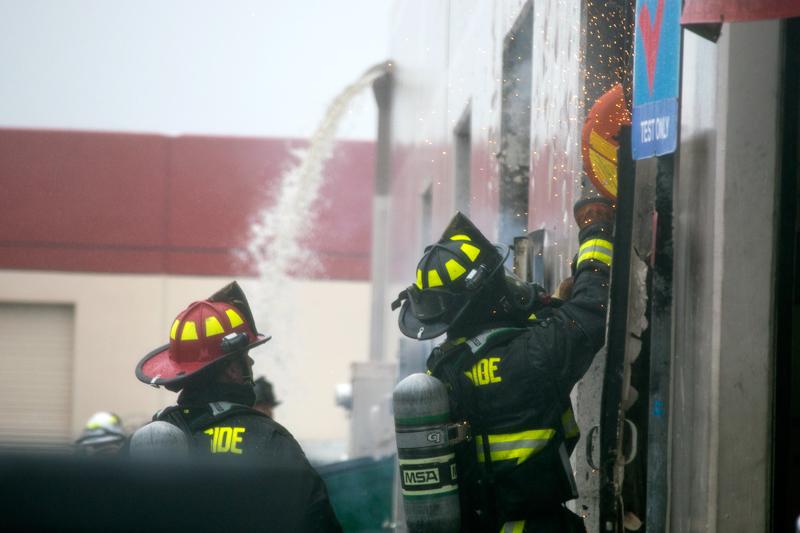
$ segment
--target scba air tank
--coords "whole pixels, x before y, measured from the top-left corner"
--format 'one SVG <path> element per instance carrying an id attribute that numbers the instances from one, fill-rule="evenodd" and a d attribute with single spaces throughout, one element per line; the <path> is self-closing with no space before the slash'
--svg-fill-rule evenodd
<path id="1" fill-rule="evenodd" d="M 455 532 L 460 530 L 460 509 L 454 447 L 454 440 L 449 437 L 451 427 L 448 397 L 445 385 L 437 379 L 425 374 L 417 373 L 404 378 L 395 388 L 393 398 L 400 479 L 407 525 L 410 532 Z"/>
<path id="2" fill-rule="evenodd" d="M 174 425 L 165 421 L 153 421 L 140 428 L 132 435 L 129 445 L 129 453 L 131 457 L 142 458 L 179 458 L 188 456 L 189 448 L 189 442 L 184 432 Z"/>

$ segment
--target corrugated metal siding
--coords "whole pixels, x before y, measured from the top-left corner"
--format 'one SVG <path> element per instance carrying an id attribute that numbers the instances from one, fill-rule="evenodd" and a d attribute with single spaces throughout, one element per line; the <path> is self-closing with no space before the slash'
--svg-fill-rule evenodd
<path id="1" fill-rule="evenodd" d="M 33 443 L 44 445 L 70 441 L 70 431 L 72 404 L 72 386 L 74 331 L 74 307 L 67 305 L 0 303 L 0 407 L 0 444 Z"/>

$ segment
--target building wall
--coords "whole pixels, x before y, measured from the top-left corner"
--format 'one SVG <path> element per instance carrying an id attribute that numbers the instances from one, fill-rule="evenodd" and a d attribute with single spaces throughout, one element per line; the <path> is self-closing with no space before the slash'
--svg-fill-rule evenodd
<path id="1" fill-rule="evenodd" d="M 334 404 L 335 384 L 349 382 L 351 364 L 367 359 L 370 287 L 369 280 L 374 159 L 372 142 L 339 142 L 323 170 L 325 180 L 310 214 L 312 231 L 299 244 L 319 265 L 306 261 L 293 267 L 287 283 L 255 278 L 258 268 L 246 254 L 253 224 L 262 210 L 276 203 L 282 173 L 296 163 L 305 143 L 299 140 L 120 134 L 0 129 L 0 304 L 63 304 L 74 310 L 68 436 L 75 438 L 92 412 L 114 410 L 131 429 L 144 422 L 158 409 L 175 401 L 174 394 L 138 383 L 134 375 L 135 365 L 147 352 L 168 342 L 168 329 L 176 314 L 191 302 L 205 298 L 235 278 L 247 293 L 259 327 L 274 336 L 272 342 L 255 350 L 255 370 L 272 380 L 281 403 L 275 416 L 301 440 L 312 457 L 335 459 L 346 453 L 349 424 L 346 411 Z M 9 398 L 36 395 L 35 385 L 17 388 Z M 18 342 L 0 349 L 0 356 L 23 355 L 6 353 Z"/>
<path id="2" fill-rule="evenodd" d="M 70 426 L 72 437 L 77 436 L 90 415 L 99 410 L 115 411 L 129 428 L 133 428 L 147 421 L 155 411 L 174 402 L 176 395 L 164 389 L 154 389 L 138 381 L 134 375 L 134 369 L 139 360 L 152 349 L 167 343 L 170 324 L 176 315 L 192 301 L 205 298 L 230 281 L 230 277 L 208 277 L 35 272 L 0 270 L 0 303 L 72 304 L 75 310 L 74 351 Z M 350 363 L 367 360 L 367 337 L 363 324 L 368 320 L 370 288 L 366 282 L 302 280 L 294 282 L 288 293 L 301 314 L 281 328 L 291 339 L 291 352 L 275 353 L 270 343 L 253 351 L 256 374 L 264 374 L 274 383 L 277 397 L 283 402 L 276 410 L 276 418 L 299 438 L 315 446 L 327 442 L 345 452 L 348 427 L 346 412 L 334 404 L 334 385 L 350 381 Z M 251 299 L 258 294 L 259 282 L 253 278 L 239 278 L 240 283 Z M 265 310 L 256 309 L 256 321 L 263 323 Z M 18 332 L 25 335 L 37 332 Z"/>
<path id="3" fill-rule="evenodd" d="M 467 113 L 471 135 L 469 216 L 490 239 L 500 238 L 500 206 L 501 110 L 504 41 L 527 5 L 533 6 L 532 100 L 518 104 L 531 106 L 531 174 L 528 192 L 529 208 L 520 232 L 546 229 L 545 258 L 552 291 L 569 271 L 569 264 L 576 249 L 577 237 L 570 209 L 583 190 L 579 145 L 582 108 L 581 35 L 581 4 L 567 5 L 554 1 L 528 3 L 518 0 L 499 2 L 449 2 L 441 0 L 427 3 L 425 11 L 413 2 L 397 2 L 394 8 L 390 53 L 394 63 L 392 123 L 392 165 L 389 232 L 393 245 L 389 252 L 389 285 L 393 294 L 412 281 L 415 265 L 424 247 L 436 239 L 456 210 L 456 132 Z M 397 352 L 397 320 L 393 315 L 385 323 L 388 353 Z M 424 213 L 426 192 L 430 194 L 430 216 Z"/>
<path id="4" fill-rule="evenodd" d="M 708 476 L 687 476 L 687 471 L 707 472 L 709 408 L 710 358 L 704 356 L 711 353 L 710 323 L 714 314 L 711 308 L 714 275 L 713 258 L 713 245 L 718 228 L 714 224 L 714 199 L 718 109 L 706 104 L 714 100 L 716 93 L 717 45 L 688 32 L 685 36 L 683 73 L 680 165 L 675 187 L 675 338 L 673 368 L 672 462 L 673 466 L 672 484 L 676 488 L 671 495 L 671 508 L 687 510 L 686 516 L 675 513 L 671 524 L 679 531 L 690 531 L 689 524 L 705 514 L 708 504 Z M 695 486 L 689 491 L 689 483 Z"/>
<path id="5" fill-rule="evenodd" d="M 670 531 L 767 531 L 769 522 L 769 501 L 774 324 L 773 320 L 776 235 L 775 203 L 779 176 L 777 160 L 781 68 L 781 21 L 724 24 L 717 44 L 685 32 L 681 128 L 680 163 L 675 202 L 675 345 L 673 357 L 673 391 L 670 511 Z"/>
<path id="6" fill-rule="evenodd" d="M 670 493 L 658 495 L 668 501 L 670 531 L 763 531 L 768 529 L 772 395 L 774 256 L 776 247 L 775 210 L 781 98 L 781 21 L 722 24 L 722 35 L 716 44 L 684 31 L 680 142 L 674 196 L 674 295 L 670 469 Z M 468 110 L 471 129 L 471 175 L 470 216 L 491 239 L 499 237 L 499 166 L 503 40 L 524 7 L 524 2 L 443 2 L 430 2 L 424 11 L 409 1 L 396 3 L 391 52 L 396 68 L 393 120 L 393 165 L 389 232 L 394 248 L 390 250 L 390 294 L 409 284 L 423 245 L 435 240 L 456 207 L 456 128 L 462 127 Z M 584 193 L 578 147 L 584 89 L 592 85 L 580 68 L 586 45 L 586 3 L 533 2 L 531 173 L 527 229 L 547 229 L 546 263 L 556 281 L 564 275 L 576 238 L 570 215 L 572 202 Z M 579 424 L 586 429 L 595 423 L 601 389 L 602 355 L 577 387 Z M 654 165 L 641 164 L 647 183 L 639 184 L 635 217 L 639 231 L 650 223 Z M 594 510 L 592 475 L 584 466 L 582 512 Z M 386 322 L 388 353 L 398 352 L 396 317 Z M 410 359 L 430 346 L 402 340 L 399 351 Z M 641 233 L 636 252 L 645 257 L 650 243 Z M 579 470 L 585 462 L 582 451 L 578 453 Z M 590 531 L 599 527 L 589 516 Z"/>
<path id="7" fill-rule="evenodd" d="M 256 268 L 244 257 L 251 238 L 251 226 L 262 210 L 276 203 L 281 175 L 295 164 L 306 142 L 295 139 L 182 136 L 168 137 L 155 135 L 0 129 L 0 268 L 77 271 L 181 274 L 186 275 L 255 274 Z M 311 213 L 313 233 L 304 236 L 301 245 L 318 256 L 322 269 L 299 271 L 303 277 L 362 280 L 369 278 L 374 151 L 372 142 L 344 141 L 337 144 L 323 171 L 326 177 Z"/>

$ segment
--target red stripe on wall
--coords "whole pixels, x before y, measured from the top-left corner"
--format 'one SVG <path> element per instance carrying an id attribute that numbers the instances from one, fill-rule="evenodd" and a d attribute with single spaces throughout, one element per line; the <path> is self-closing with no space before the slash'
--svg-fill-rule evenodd
<path id="1" fill-rule="evenodd" d="M 685 0 L 680 24 L 738 22 L 796 17 L 800 15 L 800 0 Z"/>
<path id="2" fill-rule="evenodd" d="M 305 145 L 301 140 L 188 136 L 173 138 L 153 135 L 25 130 L 0 130 L 0 268 L 17 269 L 205 275 L 248 275 L 256 271 L 243 255 L 250 237 L 250 227 L 262 208 L 275 203 L 281 173 L 296 161 L 292 151 Z M 314 231 L 302 244 L 317 255 L 321 268 L 313 272 L 298 268 L 298 273 L 307 277 L 341 279 L 369 279 L 374 152 L 372 142 L 347 141 L 338 143 L 333 158 L 325 165 L 326 180 L 312 212 Z"/>

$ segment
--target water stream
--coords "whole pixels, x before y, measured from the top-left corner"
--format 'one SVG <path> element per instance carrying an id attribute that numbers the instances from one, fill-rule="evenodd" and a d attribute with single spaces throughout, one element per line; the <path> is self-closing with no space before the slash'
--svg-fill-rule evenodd
<path id="1" fill-rule="evenodd" d="M 306 148 L 295 152 L 299 161 L 281 174 L 276 203 L 263 209 L 257 216 L 251 226 L 251 236 L 248 248 L 248 259 L 257 267 L 258 288 L 248 292 L 259 329 L 274 336 L 269 345 L 267 361 L 263 362 L 256 358 L 256 372 L 262 370 L 276 378 L 279 394 L 290 382 L 294 395 L 297 383 L 301 388 L 302 380 L 296 378 L 286 364 L 291 361 L 293 368 L 303 366 L 302 359 L 315 354 L 296 354 L 291 337 L 301 331 L 295 324 L 302 322 L 302 309 L 295 309 L 292 292 L 292 281 L 297 273 L 319 273 L 320 265 L 313 251 L 303 247 L 303 241 L 312 230 L 314 206 L 325 178 L 323 170 L 326 162 L 333 156 L 337 130 L 352 101 L 386 71 L 386 64 L 382 63 L 369 69 L 360 77 L 341 91 L 330 103 L 323 118 L 310 138 Z M 308 332 L 314 325 L 303 325 L 302 331 Z"/>

